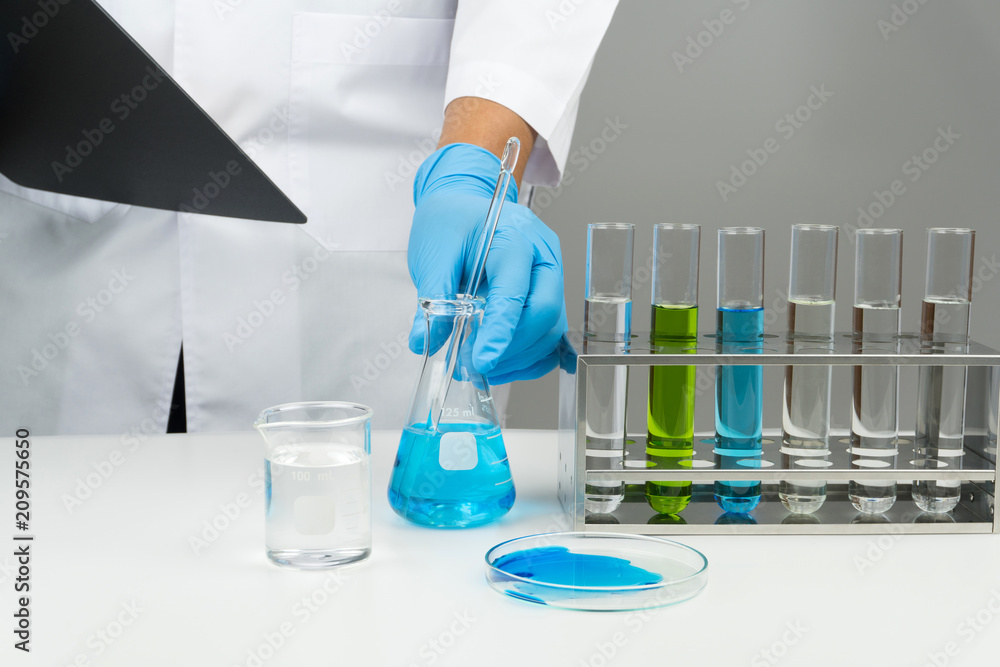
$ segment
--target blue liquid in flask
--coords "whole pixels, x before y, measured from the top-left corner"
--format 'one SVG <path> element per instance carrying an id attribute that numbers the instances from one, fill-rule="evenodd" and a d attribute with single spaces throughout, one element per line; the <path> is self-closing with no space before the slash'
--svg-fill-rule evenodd
<path id="1" fill-rule="evenodd" d="M 717 367 L 716 386 L 716 437 L 715 446 L 716 462 L 719 469 L 745 469 L 759 467 L 762 450 L 762 366 L 732 365 Z M 759 353 L 764 328 L 763 308 L 745 309 L 718 308 L 717 333 L 721 353 Z M 714 485 L 715 499 L 726 513 L 744 513 L 752 511 L 760 503 L 761 481 L 717 481 Z"/>
<path id="2" fill-rule="evenodd" d="M 442 528 L 467 528 L 489 523 L 506 514 L 512 508 L 515 498 L 515 490 L 500 428 L 494 424 L 441 423 L 436 433 L 423 424 L 415 424 L 404 429 L 394 465 L 388 495 L 391 507 L 400 516 L 419 525 Z"/>

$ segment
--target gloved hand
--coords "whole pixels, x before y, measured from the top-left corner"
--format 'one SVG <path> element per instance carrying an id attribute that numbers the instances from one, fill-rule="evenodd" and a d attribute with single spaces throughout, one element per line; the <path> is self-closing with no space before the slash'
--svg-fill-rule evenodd
<path id="1" fill-rule="evenodd" d="M 478 294 L 486 297 L 485 313 L 473 347 L 473 365 L 494 384 L 541 377 L 559 363 L 558 345 L 567 325 L 563 291 L 563 274 L 558 236 L 526 207 L 517 204 L 517 186 L 512 180 L 485 266 L 486 282 Z M 474 243 L 487 214 L 500 168 L 500 160 L 484 148 L 468 144 L 449 144 L 429 156 L 416 172 L 414 187 L 415 211 L 408 244 L 408 270 L 421 298 L 456 293 L 464 290 L 476 249 Z M 416 313 L 408 344 L 412 352 L 423 353 L 426 326 L 421 312 Z"/>

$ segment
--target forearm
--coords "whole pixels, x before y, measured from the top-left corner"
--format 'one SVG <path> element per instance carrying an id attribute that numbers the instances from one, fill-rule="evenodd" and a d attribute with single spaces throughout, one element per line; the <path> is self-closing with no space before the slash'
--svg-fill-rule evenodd
<path id="1" fill-rule="evenodd" d="M 480 146 L 500 157 L 507 141 L 511 136 L 515 136 L 521 141 L 520 156 L 514 172 L 514 177 L 519 185 L 537 133 L 516 113 L 504 106 L 485 99 L 474 97 L 460 97 L 452 101 L 446 108 L 441 136 L 438 147 L 456 143 L 466 143 Z"/>

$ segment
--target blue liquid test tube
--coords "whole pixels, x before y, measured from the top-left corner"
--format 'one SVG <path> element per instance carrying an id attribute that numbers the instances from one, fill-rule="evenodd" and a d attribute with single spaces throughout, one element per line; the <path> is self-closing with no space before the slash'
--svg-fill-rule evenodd
<path id="1" fill-rule="evenodd" d="M 718 235 L 717 351 L 728 354 L 760 354 L 763 337 L 763 273 L 764 229 L 750 227 L 720 228 Z M 716 368 L 715 459 L 718 469 L 751 469 L 760 467 L 762 450 L 762 365 L 721 365 Z M 759 481 L 717 481 L 714 486 L 715 500 L 728 513 L 742 514 L 752 511 L 760 501 L 761 485 Z"/>

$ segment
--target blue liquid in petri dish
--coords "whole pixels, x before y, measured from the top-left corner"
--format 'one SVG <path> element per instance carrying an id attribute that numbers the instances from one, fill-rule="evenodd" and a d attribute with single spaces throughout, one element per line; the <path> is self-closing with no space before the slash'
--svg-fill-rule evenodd
<path id="1" fill-rule="evenodd" d="M 496 545 L 486 553 L 487 580 L 492 588 L 509 597 L 557 608 L 585 611 L 618 611 L 648 609 L 677 604 L 698 595 L 707 583 L 707 559 L 696 551 L 676 542 L 638 535 L 584 532 L 569 532 L 524 536 Z"/>
<path id="2" fill-rule="evenodd" d="M 493 561 L 490 565 L 506 574 L 515 576 L 543 585 L 571 586 L 577 588 L 641 586 L 658 584 L 664 580 L 662 575 L 633 565 L 626 559 L 603 555 L 575 553 L 563 546 L 547 546 L 512 552 Z M 533 595 L 507 590 L 508 594 L 535 602 L 546 603 L 546 601 Z M 567 591 L 561 594 L 571 599 L 576 594 L 572 591 Z M 556 591 L 548 591 L 547 595 L 561 595 Z"/>
<path id="3" fill-rule="evenodd" d="M 499 426 L 443 422 L 435 434 L 423 425 L 410 426 L 403 431 L 388 491 L 390 505 L 397 514 L 416 524 L 441 528 L 465 528 L 489 523 L 505 515 L 512 508 L 515 498 L 515 489 Z"/>
<path id="4" fill-rule="evenodd" d="M 716 464 L 719 469 L 736 469 L 748 467 L 746 463 L 759 460 L 762 453 L 762 366 L 717 366 L 716 385 Z M 758 353 L 764 330 L 763 309 L 736 309 L 718 308 L 717 333 L 721 353 Z M 754 510 L 760 501 L 761 487 L 760 481 L 715 481 L 714 490 L 717 503 L 726 513 L 745 513 Z"/>

